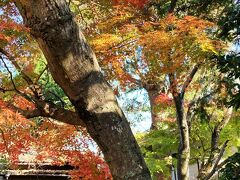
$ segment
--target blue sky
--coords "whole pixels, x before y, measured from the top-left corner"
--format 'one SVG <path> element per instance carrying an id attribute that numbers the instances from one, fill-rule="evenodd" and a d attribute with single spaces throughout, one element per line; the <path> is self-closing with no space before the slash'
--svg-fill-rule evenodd
<path id="1" fill-rule="evenodd" d="M 134 133 L 141 132 L 143 132 L 149 130 L 151 125 L 151 117 L 150 106 L 147 93 L 144 89 L 139 89 L 141 90 L 136 90 L 129 93 L 127 93 L 121 92 L 119 97 L 117 98 L 120 106 L 121 106 L 129 122 L 130 121 L 131 123 L 131 127 Z M 132 112 L 126 111 L 126 104 L 129 104 L 136 103 L 136 100 L 141 104 L 148 107 L 149 109 L 149 111 L 143 111 L 140 109 L 133 109 L 133 111 Z"/>

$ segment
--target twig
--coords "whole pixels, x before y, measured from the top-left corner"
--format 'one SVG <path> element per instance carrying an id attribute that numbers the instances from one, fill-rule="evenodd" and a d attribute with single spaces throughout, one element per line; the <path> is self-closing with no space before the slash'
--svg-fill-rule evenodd
<path id="1" fill-rule="evenodd" d="M 59 99 L 60 103 L 61 102 L 63 108 L 65 105 L 64 101 L 58 96 L 58 95 L 51 91 L 48 91 L 49 93 L 53 95 L 58 99 Z"/>
<path id="2" fill-rule="evenodd" d="M 35 82 L 35 84 L 36 84 L 44 73 L 48 68 L 48 65 L 46 65 L 46 66 L 37 78 Z"/>
<path id="3" fill-rule="evenodd" d="M 187 88 L 191 82 L 193 78 L 197 72 L 200 66 L 200 64 L 196 64 L 192 70 L 189 75 L 186 79 L 182 87 L 181 94 L 181 96 L 184 96 L 185 92 Z"/>
<path id="4" fill-rule="evenodd" d="M 15 58 L 9 54 L 9 53 L 4 50 L 5 49 L 0 48 L 0 53 L 1 53 L 9 59 L 10 61 L 19 72 L 22 76 L 25 81 L 30 85 L 34 84 L 33 83 L 33 82 L 30 77 L 29 77 L 23 72 L 21 68 L 17 63 L 15 60 Z"/>
<path id="5" fill-rule="evenodd" d="M 0 57 L 1 61 L 3 62 L 4 66 L 7 70 L 10 76 L 10 79 L 15 90 L 15 91 L 19 92 L 14 82 L 12 73 L 9 69 L 7 65 L 1 56 Z"/>

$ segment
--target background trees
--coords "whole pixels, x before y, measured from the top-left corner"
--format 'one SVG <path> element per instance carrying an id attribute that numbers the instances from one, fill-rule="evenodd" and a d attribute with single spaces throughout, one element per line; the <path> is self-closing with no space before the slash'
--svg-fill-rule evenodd
<path id="1" fill-rule="evenodd" d="M 150 100 L 152 116 L 152 129 L 157 128 L 157 121 L 164 121 L 164 117 L 161 117 L 161 112 L 157 106 L 159 99 L 165 103 L 170 103 L 174 100 L 177 116 L 177 121 L 179 125 L 181 143 L 180 143 L 178 156 L 179 158 L 178 163 L 179 177 L 188 178 L 188 164 L 190 156 L 189 138 L 189 134 L 193 102 L 189 107 L 189 109 L 185 108 L 184 97 L 186 90 L 197 72 L 201 68 L 211 67 L 210 64 L 214 56 L 219 54 L 219 50 L 223 47 L 220 42 L 214 36 L 210 37 L 214 27 L 210 22 L 205 21 L 189 16 L 179 19 L 171 15 L 162 20 L 150 13 L 145 13 L 143 17 L 138 15 L 139 11 L 135 12 L 130 8 L 122 8 L 116 7 L 116 15 L 121 15 L 121 17 L 117 16 L 112 18 L 110 24 L 108 17 L 107 22 L 103 22 L 104 25 L 110 25 L 111 28 L 101 29 L 101 23 L 97 37 L 92 38 L 92 44 L 95 48 L 97 53 L 101 58 L 106 68 L 115 69 L 107 75 L 111 78 L 119 80 L 121 86 L 125 88 L 134 88 L 137 86 L 146 89 Z M 167 94 L 172 93 L 172 98 Z M 117 48 L 115 48 L 114 44 L 117 44 Z"/>

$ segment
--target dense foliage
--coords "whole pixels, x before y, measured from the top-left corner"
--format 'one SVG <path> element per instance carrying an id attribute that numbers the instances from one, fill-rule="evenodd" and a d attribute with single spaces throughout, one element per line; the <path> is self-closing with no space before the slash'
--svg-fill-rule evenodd
<path id="1" fill-rule="evenodd" d="M 126 113 L 143 111 L 151 112 L 152 129 L 148 132 L 143 132 L 136 135 L 147 164 L 154 178 L 170 178 L 172 166 L 176 167 L 178 159 L 178 143 L 182 139 L 180 132 L 176 99 L 179 95 L 182 99 L 183 110 L 187 120 L 191 153 L 190 164 L 200 163 L 198 178 L 204 179 L 222 167 L 220 160 L 232 154 L 231 148 L 239 148 L 239 114 L 238 110 L 232 111 L 232 107 L 239 108 L 240 104 L 239 81 L 240 73 L 239 68 L 240 64 L 239 51 L 228 50 L 232 47 L 239 47 L 240 18 L 238 2 L 226 1 L 210 1 L 190 0 L 184 1 L 132 0 L 94 1 L 86 0 L 68 1 L 76 20 L 79 24 L 96 54 L 105 77 L 111 84 L 117 96 L 145 89 L 145 102 L 142 97 L 136 97 L 134 102 L 126 102 Z M 72 178 L 99 179 L 111 178 L 109 169 L 100 152 L 94 153 L 91 149 L 92 140 L 87 133 L 85 128 L 80 125 L 71 125 L 71 116 L 54 116 L 55 112 L 74 114 L 75 110 L 63 91 L 54 81 L 49 72 L 48 65 L 37 44 L 30 34 L 28 29 L 22 25 L 22 20 L 13 2 L 2 0 L 0 4 L 0 95 L 0 157 L 11 166 L 15 166 L 20 160 L 20 156 L 31 154 L 34 162 L 45 161 L 60 165 L 68 163 L 76 168 L 71 172 Z M 223 179 L 237 178 L 238 153 L 225 160 L 226 166 L 221 172 Z M 61 117 L 66 124 L 57 122 Z"/>
<path id="2" fill-rule="evenodd" d="M 221 174 L 220 179 L 225 180 L 235 180 L 239 179 L 240 173 L 239 168 L 240 170 L 240 155 L 239 153 L 235 153 L 235 154 L 226 159 L 226 165 L 220 172 Z"/>

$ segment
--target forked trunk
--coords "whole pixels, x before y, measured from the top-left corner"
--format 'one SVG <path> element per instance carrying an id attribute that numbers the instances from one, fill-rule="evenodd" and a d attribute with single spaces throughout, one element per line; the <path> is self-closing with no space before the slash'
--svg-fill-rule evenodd
<path id="1" fill-rule="evenodd" d="M 139 179 L 146 180 L 151 179 L 149 171 L 141 154 L 140 149 L 133 135 L 128 122 L 118 105 L 115 98 L 114 94 L 109 85 L 104 79 L 95 56 L 93 52 L 89 46 L 75 21 L 65 0 L 19 0 L 16 4 L 24 20 L 25 25 L 30 28 L 31 33 L 35 38 L 39 44 L 47 60 L 50 71 L 54 79 L 64 91 L 71 101 L 78 113 L 81 119 L 83 119 L 89 132 L 92 137 L 100 147 L 109 166 L 114 179 Z"/>

